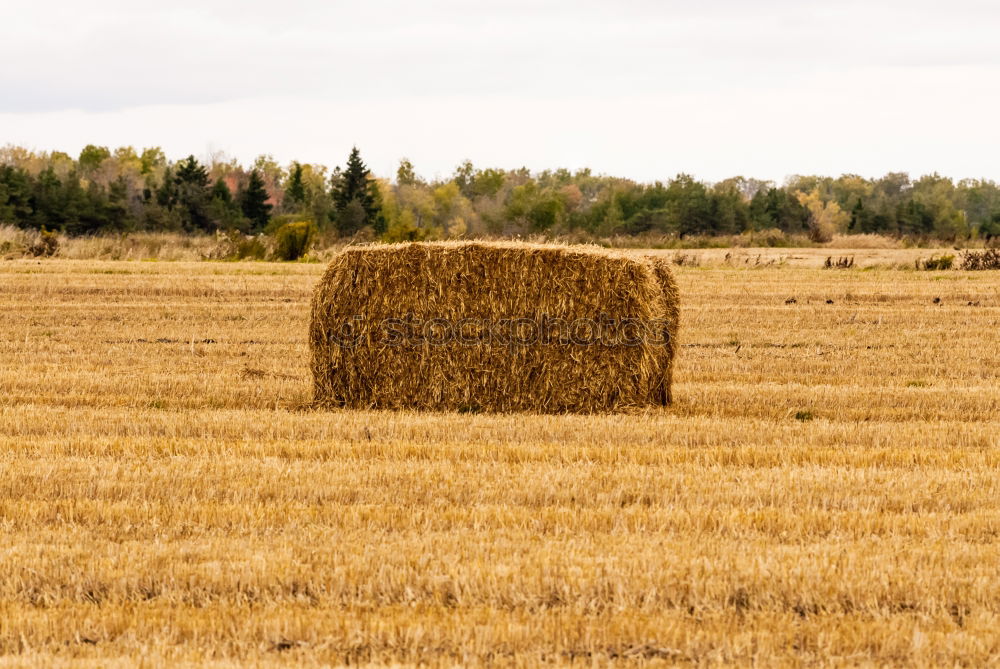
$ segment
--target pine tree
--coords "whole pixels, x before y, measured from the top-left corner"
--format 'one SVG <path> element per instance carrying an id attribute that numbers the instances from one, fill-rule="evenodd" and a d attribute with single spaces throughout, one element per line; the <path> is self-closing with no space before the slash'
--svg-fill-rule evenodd
<path id="1" fill-rule="evenodd" d="M 342 173 L 341 181 L 333 194 L 335 206 L 339 210 L 344 208 L 352 200 L 357 199 L 365 205 L 369 176 L 369 170 L 362 160 L 358 148 L 353 146 L 347 162 L 347 169 Z"/>
<path id="2" fill-rule="evenodd" d="M 387 231 L 387 222 L 382 210 L 382 198 L 376 181 L 373 178 L 368 185 L 368 194 L 372 205 L 370 213 L 368 215 L 368 223 L 371 224 L 376 235 L 380 237 Z"/>
<path id="3" fill-rule="evenodd" d="M 257 169 L 251 171 L 246 188 L 242 191 L 240 199 L 240 206 L 244 216 L 251 221 L 251 229 L 256 232 L 264 229 L 269 221 L 272 205 L 266 201 L 270 198 L 266 190 L 263 178 Z"/>
<path id="4" fill-rule="evenodd" d="M 208 213 L 208 206 L 210 199 L 210 179 L 207 171 L 192 155 L 177 164 L 173 182 L 176 187 L 176 200 L 181 209 L 185 228 L 190 231 L 206 231 L 214 229 L 214 224 Z"/>
<path id="5" fill-rule="evenodd" d="M 306 198 L 305 187 L 302 176 L 303 172 L 302 165 L 295 161 L 292 167 L 287 188 L 285 194 L 288 200 L 295 205 L 300 205 L 304 204 Z"/>
<path id="6" fill-rule="evenodd" d="M 108 186 L 108 196 L 104 208 L 104 214 L 107 221 L 102 225 L 105 229 L 109 228 L 117 232 L 121 232 L 129 228 L 131 224 L 128 207 L 128 188 L 126 180 L 122 175 Z"/>
<path id="7" fill-rule="evenodd" d="M 372 225 L 378 234 L 384 233 L 385 221 L 380 219 L 381 214 L 378 199 L 377 187 L 361 157 L 357 147 L 353 147 L 347 162 L 347 168 L 342 172 L 335 172 L 332 181 L 332 197 L 335 207 L 335 214 L 341 233 L 346 234 L 353 233 L 366 225 Z M 358 211 L 363 212 L 363 216 L 358 215 Z M 358 204 L 352 206 L 352 201 Z"/>
<path id="8" fill-rule="evenodd" d="M 156 190 L 156 201 L 158 205 L 170 211 L 176 203 L 176 186 L 170 166 L 165 166 L 162 182 Z"/>
<path id="9" fill-rule="evenodd" d="M 215 220 L 218 227 L 231 230 L 233 229 L 242 230 L 246 228 L 247 221 L 243 216 L 240 208 L 234 200 L 231 191 L 223 178 L 219 177 L 212 188 L 209 210 L 211 217 Z"/>
<path id="10" fill-rule="evenodd" d="M 226 203 L 232 202 L 232 195 L 228 186 L 223 178 L 219 177 L 214 184 L 211 194 L 211 199 L 220 201 Z"/>
<path id="11" fill-rule="evenodd" d="M 8 165 L 0 165 L 0 220 L 15 222 L 20 225 L 27 225 L 32 213 L 31 198 L 31 180 L 25 170 Z"/>
<path id="12" fill-rule="evenodd" d="M 203 188 L 207 188 L 210 180 L 207 171 L 204 166 L 200 165 L 192 154 L 189 157 L 178 164 L 175 180 L 178 184 L 187 184 Z"/>

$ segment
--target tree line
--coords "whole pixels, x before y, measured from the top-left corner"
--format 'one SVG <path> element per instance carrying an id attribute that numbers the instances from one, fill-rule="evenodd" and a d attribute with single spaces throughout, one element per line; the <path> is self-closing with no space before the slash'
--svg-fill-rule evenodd
<path id="1" fill-rule="evenodd" d="M 62 152 L 35 152 L 11 145 L 0 149 L 0 223 L 77 235 L 139 231 L 210 233 L 220 231 L 253 234 L 272 232 L 285 224 L 307 221 L 319 233 L 396 241 L 472 236 L 569 235 L 580 233 L 596 237 L 659 234 L 682 237 L 736 234 L 767 230 L 806 235 L 820 243 L 837 234 L 868 233 L 947 240 L 1000 237 L 1000 185 L 985 179 L 957 181 L 935 174 L 912 179 L 907 173 L 890 173 L 874 180 L 856 175 L 791 177 L 782 184 L 740 176 L 709 184 L 683 174 L 665 181 L 646 183 L 579 170 L 557 169 L 534 173 L 526 169 L 479 168 L 465 160 L 447 179 L 422 179 L 410 161 L 403 158 L 392 180 L 373 176 L 355 147 L 342 168 L 296 162 L 283 166 L 265 154 L 246 166 L 220 155 L 201 162 L 193 156 L 170 162 L 160 148 L 106 147 L 87 145 L 76 158 Z"/>

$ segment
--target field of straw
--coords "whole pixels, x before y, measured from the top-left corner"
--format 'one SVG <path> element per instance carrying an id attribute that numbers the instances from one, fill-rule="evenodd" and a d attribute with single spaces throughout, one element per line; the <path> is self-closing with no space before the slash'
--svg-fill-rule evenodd
<path id="1" fill-rule="evenodd" d="M 324 271 L 320 264 L 181 263 L 9 259 L 0 267 L 0 666 L 240 666 L 352 664 L 504 665 L 793 664 L 987 665 L 1000 658 L 1000 273 L 889 269 L 914 263 L 881 249 L 876 268 L 820 269 L 822 262 L 769 262 L 744 248 L 739 256 L 676 266 L 683 311 L 672 407 L 626 416 L 509 416 L 312 410 L 307 339 L 311 289 Z"/>

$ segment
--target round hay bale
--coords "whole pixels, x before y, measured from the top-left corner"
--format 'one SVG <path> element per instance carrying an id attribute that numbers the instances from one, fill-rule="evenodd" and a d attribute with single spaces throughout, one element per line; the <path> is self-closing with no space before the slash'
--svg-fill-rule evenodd
<path id="1" fill-rule="evenodd" d="M 348 247 L 332 260 L 313 297 L 310 336 L 315 404 L 332 407 L 552 413 L 616 411 L 670 403 L 677 320 L 677 289 L 666 262 L 589 247 L 497 242 L 441 242 Z"/>

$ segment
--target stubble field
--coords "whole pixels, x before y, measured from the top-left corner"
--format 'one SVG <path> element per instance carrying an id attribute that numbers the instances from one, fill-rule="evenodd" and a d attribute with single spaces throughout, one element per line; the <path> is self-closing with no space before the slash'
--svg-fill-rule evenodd
<path id="1" fill-rule="evenodd" d="M 7 260 L 0 267 L 0 665 L 367 664 L 495 665 L 580 664 L 997 664 L 1000 658 L 1000 278 L 996 272 L 916 272 L 882 267 L 824 271 L 817 262 L 742 262 L 742 257 L 677 268 L 683 303 L 674 407 L 632 416 L 510 416 L 311 411 L 306 339 L 309 297 L 322 265 Z"/>

